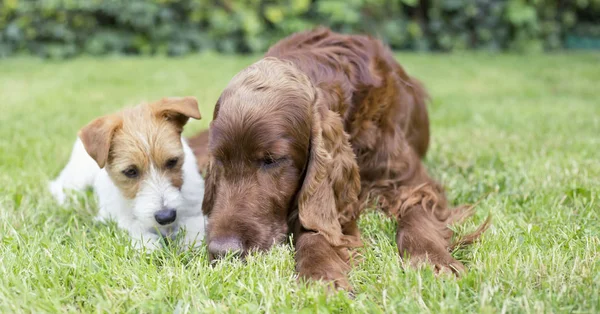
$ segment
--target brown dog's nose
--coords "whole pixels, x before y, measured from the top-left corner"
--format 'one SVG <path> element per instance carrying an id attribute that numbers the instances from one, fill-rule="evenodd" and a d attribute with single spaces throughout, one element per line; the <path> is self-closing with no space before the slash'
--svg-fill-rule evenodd
<path id="1" fill-rule="evenodd" d="M 208 246 L 208 250 L 212 258 L 221 258 L 230 253 L 241 254 L 243 250 L 243 246 L 241 240 L 236 237 L 219 237 L 211 239 Z"/>

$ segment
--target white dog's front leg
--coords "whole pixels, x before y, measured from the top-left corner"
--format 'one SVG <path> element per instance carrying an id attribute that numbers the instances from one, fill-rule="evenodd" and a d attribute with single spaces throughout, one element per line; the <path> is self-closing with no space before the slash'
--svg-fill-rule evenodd
<path id="1" fill-rule="evenodd" d="M 162 240 L 160 235 L 137 228 L 137 226 L 131 226 L 129 229 L 129 233 L 131 237 L 134 248 L 140 251 L 145 248 L 147 252 L 151 252 L 162 247 Z"/>
<path id="2" fill-rule="evenodd" d="M 94 180 L 100 169 L 96 162 L 88 154 L 81 140 L 78 137 L 73 146 L 73 149 L 69 161 L 57 178 L 49 183 L 49 187 L 50 191 L 59 204 L 64 204 L 66 199 L 65 189 L 77 191 L 83 191 L 92 186 Z"/>
<path id="3" fill-rule="evenodd" d="M 185 236 L 183 240 L 182 246 L 182 250 L 185 250 L 189 248 L 195 248 L 200 246 L 204 237 L 205 233 L 205 219 L 203 215 L 199 215 L 197 216 L 187 217 L 183 223 L 182 222 L 181 228 L 185 229 Z"/>

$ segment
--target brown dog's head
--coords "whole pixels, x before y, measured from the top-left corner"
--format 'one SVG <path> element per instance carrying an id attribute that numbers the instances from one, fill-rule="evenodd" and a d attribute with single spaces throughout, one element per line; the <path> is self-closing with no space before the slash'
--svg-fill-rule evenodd
<path id="1" fill-rule="evenodd" d="M 265 58 L 236 75 L 222 94 L 215 108 L 214 118 L 210 126 L 209 148 L 211 157 L 206 183 L 203 211 L 208 217 L 208 247 L 212 257 L 221 256 L 230 251 L 246 252 L 253 249 L 265 250 L 284 240 L 289 230 L 288 220 L 299 220 L 303 228 L 321 233 L 334 245 L 343 245 L 346 240 L 341 231 L 340 216 L 356 198 L 359 188 L 358 169 L 339 116 L 328 109 L 324 95 L 312 85 L 307 76 L 290 63 L 273 58 Z"/>

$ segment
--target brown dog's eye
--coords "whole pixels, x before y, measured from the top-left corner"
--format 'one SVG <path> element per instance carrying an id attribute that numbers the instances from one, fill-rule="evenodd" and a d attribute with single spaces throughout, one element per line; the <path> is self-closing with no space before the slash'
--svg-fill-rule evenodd
<path id="1" fill-rule="evenodd" d="M 127 177 L 133 179 L 133 178 L 137 178 L 139 174 L 138 170 L 135 166 L 131 166 L 121 172 Z"/>
<path id="2" fill-rule="evenodd" d="M 169 169 L 173 169 L 178 163 L 179 159 L 176 157 L 168 160 L 167 161 L 165 164 L 165 168 Z"/>
<path id="3" fill-rule="evenodd" d="M 275 158 L 272 156 L 267 156 L 260 160 L 260 162 L 262 167 L 267 169 L 275 167 L 279 165 L 285 158 Z"/>

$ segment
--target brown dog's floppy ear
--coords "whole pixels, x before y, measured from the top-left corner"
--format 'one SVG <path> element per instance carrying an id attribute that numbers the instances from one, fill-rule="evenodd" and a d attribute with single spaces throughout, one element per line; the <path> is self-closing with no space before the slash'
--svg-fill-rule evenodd
<path id="1" fill-rule="evenodd" d="M 111 143 L 115 130 L 121 126 L 122 122 L 121 118 L 115 115 L 110 115 L 97 118 L 84 127 L 78 132 L 78 136 L 81 140 L 87 152 L 96 162 L 100 168 L 104 168 L 105 165 L 108 159 Z"/>
<path id="2" fill-rule="evenodd" d="M 208 166 L 206 171 L 206 175 L 204 176 L 205 184 L 204 196 L 202 206 L 202 210 L 204 215 L 208 216 L 211 212 L 213 208 L 215 201 L 217 190 L 216 180 L 218 175 L 216 167 L 213 166 L 211 161 Z"/>
<path id="3" fill-rule="evenodd" d="M 312 109 L 310 152 L 305 178 L 299 194 L 298 201 L 299 218 L 302 225 L 305 229 L 316 231 L 321 234 L 334 246 L 354 246 L 361 242 L 357 239 L 343 234 L 341 221 L 355 214 L 357 198 L 360 191 L 360 180 L 358 167 L 347 135 L 344 131 L 342 120 L 338 114 L 329 110 L 327 106 L 316 103 Z"/>
<path id="4" fill-rule="evenodd" d="M 190 117 L 198 120 L 202 118 L 198 108 L 198 103 L 195 97 L 187 96 L 189 97 L 172 97 L 164 98 L 159 101 L 152 104 L 156 111 L 156 114 L 174 122 L 182 132 L 184 126 L 188 121 Z"/>

